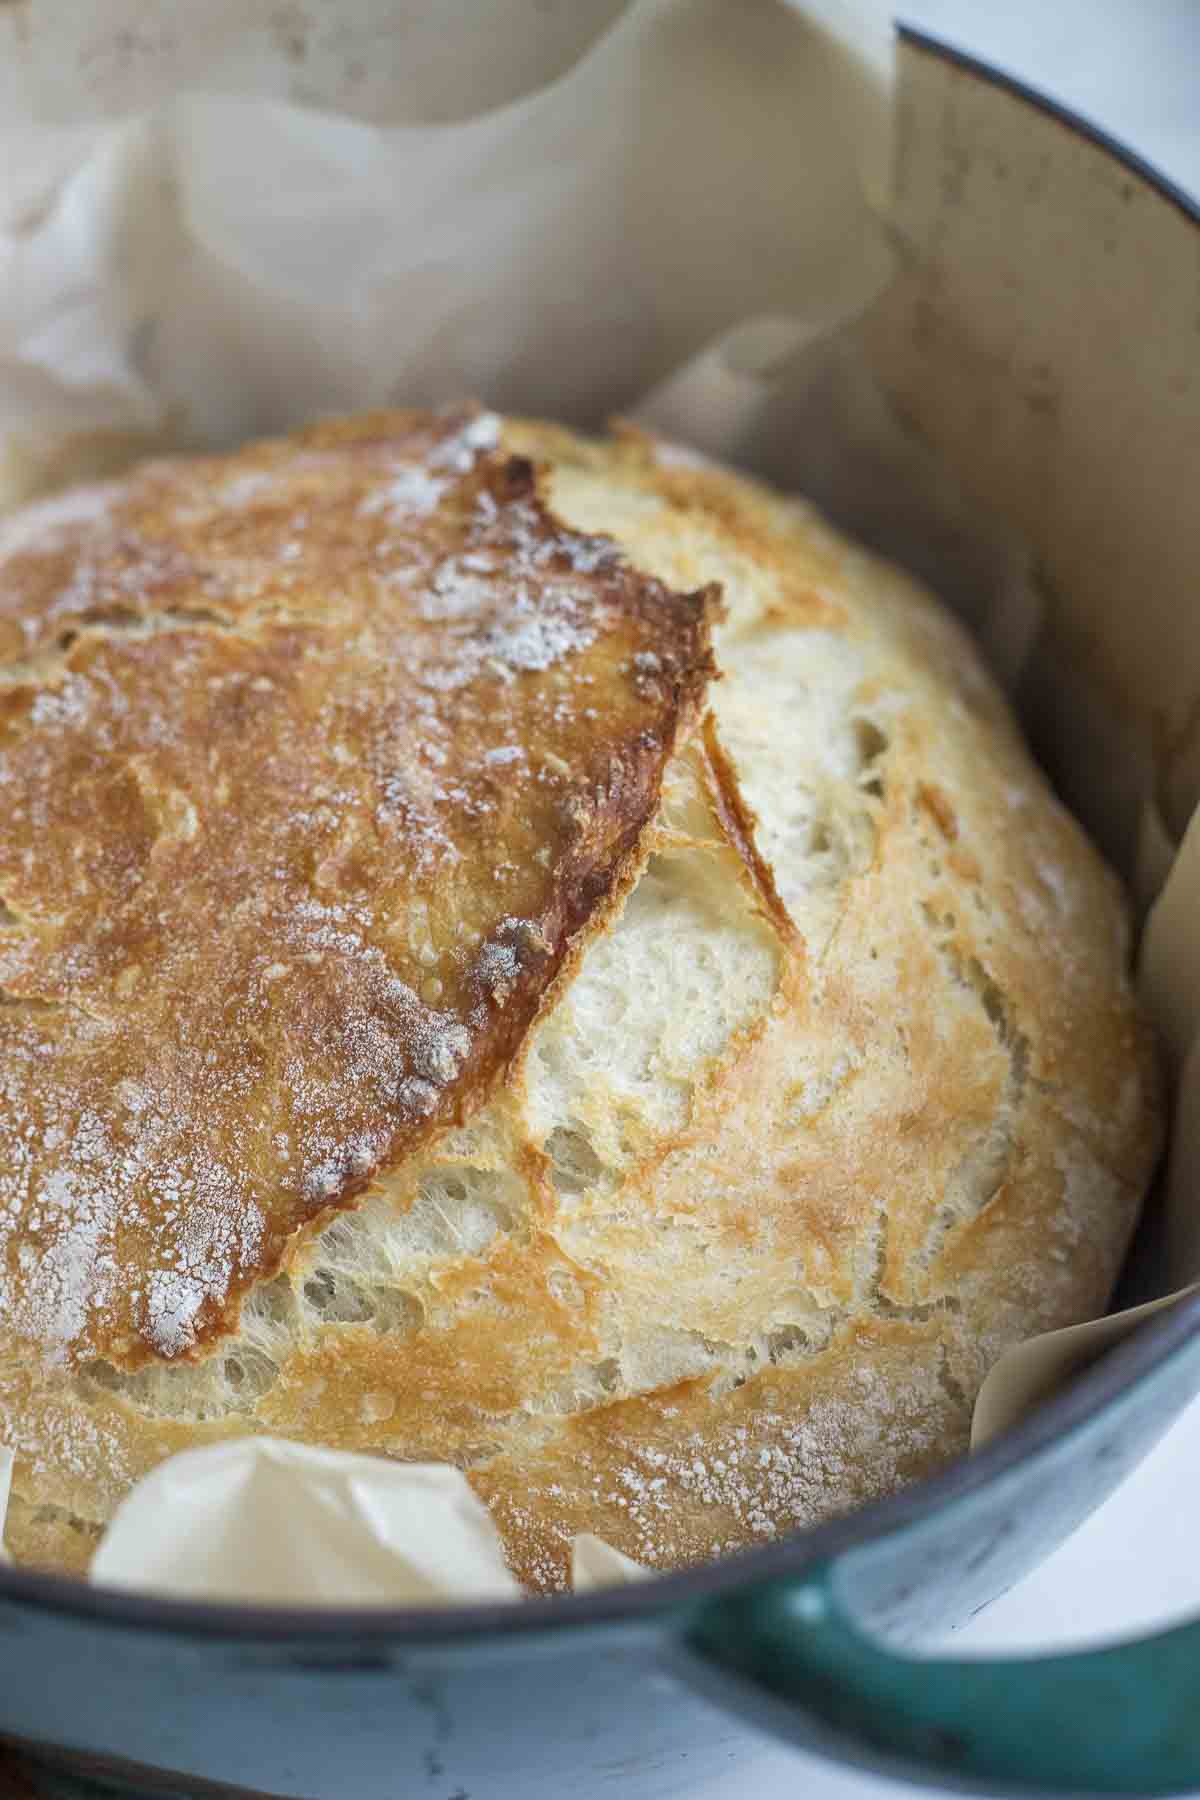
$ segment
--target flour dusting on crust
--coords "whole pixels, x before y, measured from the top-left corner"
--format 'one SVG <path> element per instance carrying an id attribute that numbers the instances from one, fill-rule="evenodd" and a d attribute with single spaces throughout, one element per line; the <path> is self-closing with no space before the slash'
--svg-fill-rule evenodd
<path id="1" fill-rule="evenodd" d="M 19 627 L 18 652 L 0 672 L 0 895 L 0 1321 L 52 1357 L 108 1356 L 117 1365 L 191 1355 L 236 1320 L 243 1294 L 276 1268 L 294 1234 L 353 1198 L 432 1130 L 468 1113 L 516 1050 L 578 934 L 610 906 L 656 802 L 662 771 L 707 677 L 705 604 L 631 571 L 609 547 L 566 528 L 545 509 L 530 464 L 498 452 L 499 420 L 473 415 L 398 415 L 321 428 L 227 458 L 149 464 L 126 483 L 50 504 L 8 524 L 0 552 L 0 621 Z M 645 654 L 662 661 L 664 676 L 649 687 L 630 672 Z"/>

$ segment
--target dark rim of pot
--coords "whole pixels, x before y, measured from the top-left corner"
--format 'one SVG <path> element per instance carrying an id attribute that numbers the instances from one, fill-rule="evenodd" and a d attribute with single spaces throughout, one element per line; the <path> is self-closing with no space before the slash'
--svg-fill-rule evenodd
<path id="1" fill-rule="evenodd" d="M 0 1566 L 0 1600 L 95 1623 L 187 1637 L 267 1642 L 301 1641 L 360 1646 L 369 1641 L 438 1643 L 541 1633 L 590 1624 L 649 1625 L 663 1614 L 742 1585 L 796 1577 L 805 1567 L 916 1523 L 977 1492 L 1095 1419 L 1200 1337 L 1200 1293 L 1152 1318 L 1011 1431 L 927 1481 L 819 1527 L 801 1530 L 771 1545 L 737 1552 L 719 1562 L 581 1596 L 565 1595 L 439 1609 L 341 1608 L 283 1608 L 159 1598 L 92 1586 L 79 1579 Z M 1200 226 L 1200 206 L 1158 171 L 1085 119 L 999 70 L 908 26 L 898 26 L 901 41 L 1013 95 L 1092 143 Z"/>
<path id="2" fill-rule="evenodd" d="M 1073 135 L 1085 139 L 1104 151 L 1125 169 L 1178 208 L 1191 223 L 1200 224 L 1200 201 L 1165 175 L 1153 165 L 1090 120 L 994 66 L 900 21 L 896 26 L 900 42 L 952 65 L 1000 90 L 1007 92 L 1063 126 Z"/>

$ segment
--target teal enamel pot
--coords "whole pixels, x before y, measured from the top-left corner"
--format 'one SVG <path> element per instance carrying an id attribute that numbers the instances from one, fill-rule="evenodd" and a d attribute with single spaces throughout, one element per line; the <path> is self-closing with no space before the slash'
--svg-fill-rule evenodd
<path id="1" fill-rule="evenodd" d="M 1099 1651 L 1018 1661 L 926 1660 L 911 1646 L 984 1605 L 1037 1563 L 1098 1506 L 1200 1390 L 1200 1297 L 1159 1314 L 1018 1427 L 937 1479 L 840 1521 L 701 1570 L 592 1596 L 446 1613 L 279 1613 L 131 1598 L 21 1571 L 0 1570 L 0 1732 L 27 1748 L 29 1792 L 49 1796 L 147 1792 L 162 1797 L 232 1789 L 315 1800 L 662 1800 L 736 1766 L 753 1792 L 755 1757 L 771 1733 L 826 1758 L 975 1792 L 1154 1795 L 1200 1790 L 1200 1622 Z M 1049 602 L 1041 630 L 1062 643 L 1060 684 L 1032 673 L 1020 697 L 1043 755 L 1068 790 L 1079 759 L 1062 756 L 1063 719 L 1104 737 L 1110 717 L 1088 719 L 1070 694 L 1071 651 L 1108 591 L 1135 595 L 1106 633 L 1114 712 L 1151 706 L 1167 725 L 1195 707 L 1200 677 L 1177 630 L 1200 580 L 1200 374 L 1197 335 L 1200 217 L 1187 201 L 1095 132 L 986 70 L 912 35 L 902 42 L 902 124 L 896 219 L 902 274 L 860 330 L 880 376 L 910 427 L 1023 534 Z M 1166 728 L 1156 758 L 1112 761 L 1102 810 L 1086 790 L 1068 794 L 1129 871 L 1149 799 L 1168 838 L 1196 798 L 1196 745 Z M 893 548 L 887 509 L 864 481 L 862 516 L 846 521 Z M 812 1757 L 796 1756 L 797 1793 L 815 1779 Z"/>

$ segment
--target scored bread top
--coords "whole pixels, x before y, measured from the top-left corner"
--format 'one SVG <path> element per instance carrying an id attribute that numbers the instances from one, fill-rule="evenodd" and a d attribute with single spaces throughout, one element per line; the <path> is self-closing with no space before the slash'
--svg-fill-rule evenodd
<path id="1" fill-rule="evenodd" d="M 128 479 L 25 512 L 0 540 L 0 1303 L 4 1330 L 75 1361 L 99 1355 L 122 1367 L 193 1353 L 236 1321 L 242 1295 L 277 1269 L 294 1234 L 350 1200 L 436 1130 L 462 1119 L 516 1053 L 578 938 L 617 904 L 682 726 L 693 718 L 710 668 L 705 594 L 681 595 L 631 568 L 610 541 L 569 530 L 545 509 L 530 462 L 501 453 L 490 414 L 368 416 L 223 458 L 149 464 Z"/>
<path id="2" fill-rule="evenodd" d="M 674 1567 L 831 1516 L 929 1473 L 967 1445 L 974 1394 L 996 1356 L 1024 1335 L 1095 1313 L 1110 1292 L 1160 1140 L 1154 1055 L 1129 982 L 1129 918 L 1119 886 L 1051 793 L 964 631 L 915 583 L 841 537 L 808 506 L 627 430 L 601 443 L 525 420 L 459 419 L 396 415 L 321 429 L 235 456 L 172 464 L 13 517 L 0 551 L 0 972 L 0 1382 L 0 1438 L 16 1455 L 5 1540 L 19 1559 L 78 1569 L 131 1484 L 173 1451 L 256 1432 L 466 1469 L 529 1586 L 563 1587 L 573 1532 L 595 1531 L 645 1565 Z M 708 611 L 720 678 L 706 687 Z M 156 1097 L 178 1082 L 184 1114 Z"/>

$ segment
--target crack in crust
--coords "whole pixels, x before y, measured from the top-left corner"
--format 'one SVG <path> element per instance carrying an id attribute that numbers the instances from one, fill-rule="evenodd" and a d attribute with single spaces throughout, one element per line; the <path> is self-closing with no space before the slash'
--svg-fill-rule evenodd
<path id="1" fill-rule="evenodd" d="M 711 712 L 705 715 L 699 738 L 705 787 L 726 840 L 739 857 L 763 910 L 784 942 L 798 955 L 803 955 L 803 941 L 787 908 L 779 894 L 774 872 L 758 847 L 755 817 L 742 792 L 734 764 L 721 742 L 716 720 Z"/>
<path id="2" fill-rule="evenodd" d="M 937 954 L 953 983 L 974 996 L 1008 1065 L 995 1113 L 986 1131 L 965 1155 L 948 1184 L 945 1201 L 934 1216 L 919 1260 L 927 1267 L 934 1263 L 954 1227 L 982 1213 L 1005 1186 L 1020 1154 L 1018 1127 L 1029 1074 L 1030 1042 L 1014 1020 L 1009 1000 L 978 958 L 964 954 L 954 938 L 954 921 L 939 917 L 929 905 L 922 902 L 920 910 Z"/>

